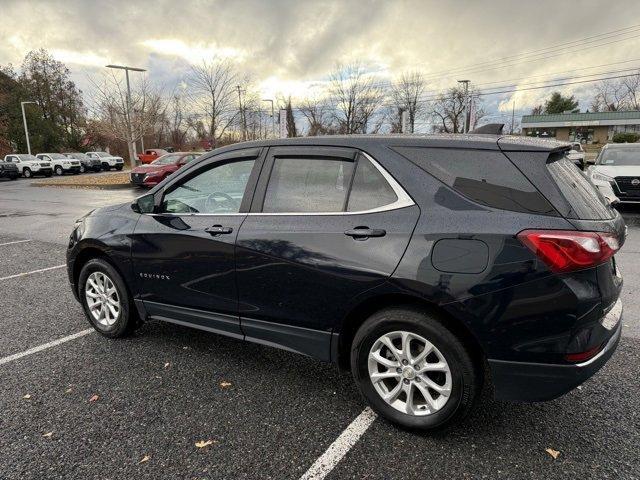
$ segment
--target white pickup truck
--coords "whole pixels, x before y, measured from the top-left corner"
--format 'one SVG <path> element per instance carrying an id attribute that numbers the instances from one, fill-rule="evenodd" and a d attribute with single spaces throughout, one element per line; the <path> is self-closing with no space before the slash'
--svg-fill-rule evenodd
<path id="1" fill-rule="evenodd" d="M 122 157 L 112 155 L 106 152 L 102 151 L 94 151 L 90 152 L 86 152 L 86 155 L 91 158 L 100 160 L 102 165 L 103 170 L 110 170 L 114 168 L 119 171 L 123 169 L 124 163 Z"/>
<path id="2" fill-rule="evenodd" d="M 41 160 L 50 162 L 54 172 L 57 175 L 62 175 L 65 173 L 79 174 L 81 171 L 81 166 L 78 160 L 68 158 L 64 155 L 59 153 L 40 153 L 35 156 Z"/>
<path id="3" fill-rule="evenodd" d="M 15 163 L 18 168 L 20 175 L 26 178 L 30 178 L 36 175 L 41 175 L 51 177 L 53 173 L 53 170 L 50 162 L 40 160 L 35 156 L 28 154 L 9 154 L 4 157 L 4 161 Z"/>

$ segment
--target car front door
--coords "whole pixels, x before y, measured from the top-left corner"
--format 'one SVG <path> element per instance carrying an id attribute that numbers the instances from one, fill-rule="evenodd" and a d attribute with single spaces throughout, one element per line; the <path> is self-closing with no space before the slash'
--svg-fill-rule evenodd
<path id="1" fill-rule="evenodd" d="M 161 192 L 155 193 L 160 196 L 154 214 L 142 214 L 135 228 L 132 244 L 133 269 L 137 284 L 136 300 L 141 301 L 150 316 L 182 324 L 189 324 L 216 332 L 240 336 L 234 254 L 236 237 L 248 210 L 260 167 L 259 148 L 219 155 L 183 172 Z"/>
<path id="2" fill-rule="evenodd" d="M 247 339 L 290 349 L 324 360 L 329 360 L 332 329 L 346 314 L 364 292 L 383 284 L 396 268 L 409 241 L 419 215 L 419 209 L 392 177 L 368 155 L 352 149 L 325 147 L 277 147 L 269 150 L 254 197 L 250 214 L 242 225 L 237 239 L 236 262 L 240 307 L 241 326 Z"/>

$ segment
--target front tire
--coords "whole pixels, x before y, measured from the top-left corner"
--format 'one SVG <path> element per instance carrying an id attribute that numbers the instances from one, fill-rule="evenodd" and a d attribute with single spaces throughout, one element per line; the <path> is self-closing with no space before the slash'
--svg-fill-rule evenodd
<path id="1" fill-rule="evenodd" d="M 444 324 L 440 319 L 431 313 L 410 307 L 402 308 L 397 307 L 379 311 L 366 320 L 356 333 L 351 350 L 351 367 L 355 381 L 363 395 L 374 410 L 386 419 L 410 429 L 435 430 L 450 427 L 464 418 L 471 410 L 479 394 L 482 382 L 481 369 L 473 360 L 467 348 Z"/>
<path id="2" fill-rule="evenodd" d="M 105 171 L 109 171 L 110 169 L 110 167 L 108 163 L 102 163 L 102 170 Z"/>
<path id="3" fill-rule="evenodd" d="M 117 338 L 126 336 L 132 333 L 138 323 L 138 317 L 133 302 L 119 273 L 105 260 L 97 258 L 88 261 L 83 267 L 79 276 L 78 287 L 78 293 L 85 312 L 86 318 L 96 331 L 109 338 Z"/>
<path id="4" fill-rule="evenodd" d="M 32 177 L 32 173 L 30 169 L 26 167 L 23 170 L 23 174 L 24 178 L 30 178 Z"/>
<path id="5" fill-rule="evenodd" d="M 56 166 L 58 167 L 55 167 L 54 171 L 57 176 L 62 176 L 63 174 L 63 170 L 61 166 Z"/>
<path id="6" fill-rule="evenodd" d="M 119 165 L 115 167 L 117 171 L 121 171 L 123 168 L 123 166 L 121 165 Z"/>
<path id="7" fill-rule="evenodd" d="M 86 170 L 85 166 L 81 164 L 80 168 L 80 172 L 78 172 L 83 174 L 87 171 Z"/>

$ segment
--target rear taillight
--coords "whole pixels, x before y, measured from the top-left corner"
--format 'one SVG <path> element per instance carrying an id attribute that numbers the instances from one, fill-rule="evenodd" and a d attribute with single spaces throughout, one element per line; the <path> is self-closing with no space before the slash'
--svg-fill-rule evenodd
<path id="1" fill-rule="evenodd" d="M 619 243 L 617 238 L 614 234 L 599 232 L 565 231 L 555 230 L 524 230 L 517 235 L 518 239 L 531 250 L 554 272 L 561 273 L 587 268 L 603 263 L 614 255 L 619 248 Z"/>

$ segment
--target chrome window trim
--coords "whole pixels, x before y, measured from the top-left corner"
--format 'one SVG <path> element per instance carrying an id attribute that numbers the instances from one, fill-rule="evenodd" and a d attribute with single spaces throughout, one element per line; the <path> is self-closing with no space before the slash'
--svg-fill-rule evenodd
<path id="1" fill-rule="evenodd" d="M 201 216 L 238 216 L 242 215 L 247 216 L 325 216 L 348 215 L 359 215 L 383 212 L 395 210 L 415 205 L 413 200 L 399 183 L 375 160 L 370 155 L 362 151 L 358 151 L 375 166 L 394 191 L 397 197 L 396 201 L 389 204 L 371 209 L 351 212 L 346 211 L 334 212 L 256 212 L 234 213 L 170 213 L 148 214 L 149 215 L 166 215 L 182 217 Z"/>

